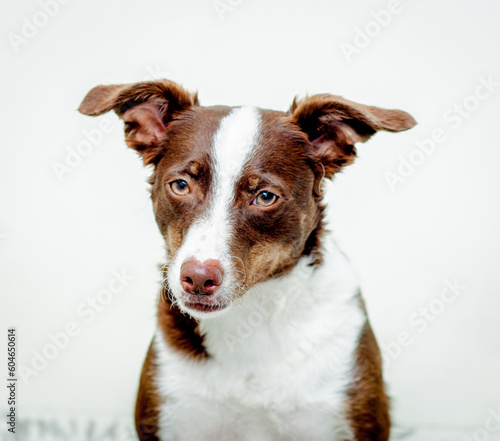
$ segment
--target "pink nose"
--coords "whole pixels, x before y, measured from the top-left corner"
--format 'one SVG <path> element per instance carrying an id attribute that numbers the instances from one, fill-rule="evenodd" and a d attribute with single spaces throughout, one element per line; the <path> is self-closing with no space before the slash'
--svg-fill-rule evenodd
<path id="1" fill-rule="evenodd" d="M 211 295 L 218 289 L 223 279 L 223 271 L 219 261 L 210 259 L 201 263 L 196 260 L 188 260 L 182 264 L 180 274 L 181 284 L 185 291 L 195 294 Z"/>

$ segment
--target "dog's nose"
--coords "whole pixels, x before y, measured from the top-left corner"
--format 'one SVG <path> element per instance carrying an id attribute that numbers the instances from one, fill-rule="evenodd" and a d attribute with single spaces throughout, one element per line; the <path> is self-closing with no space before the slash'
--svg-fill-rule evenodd
<path id="1" fill-rule="evenodd" d="M 181 284 L 185 291 L 197 294 L 211 295 L 218 289 L 223 279 L 223 271 L 219 261 L 210 259 L 201 263 L 196 260 L 188 260 L 182 264 L 180 274 Z"/>

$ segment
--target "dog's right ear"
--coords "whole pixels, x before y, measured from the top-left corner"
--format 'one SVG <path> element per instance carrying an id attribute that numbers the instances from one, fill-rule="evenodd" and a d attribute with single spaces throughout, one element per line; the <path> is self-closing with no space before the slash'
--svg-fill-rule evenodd
<path id="1" fill-rule="evenodd" d="M 163 154 L 163 142 L 166 136 L 167 125 L 177 113 L 198 105 L 197 95 L 190 93 L 175 83 L 167 80 L 158 80 L 158 81 L 135 83 L 136 84 L 96 86 L 86 96 L 78 109 L 81 113 L 92 116 L 97 116 L 112 110 L 125 122 L 125 134 L 127 144 L 141 155 L 145 165 L 158 163 Z"/>

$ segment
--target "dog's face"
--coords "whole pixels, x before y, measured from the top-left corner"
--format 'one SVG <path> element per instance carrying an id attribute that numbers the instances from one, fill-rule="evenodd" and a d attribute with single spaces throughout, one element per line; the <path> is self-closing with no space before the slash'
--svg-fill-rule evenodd
<path id="1" fill-rule="evenodd" d="M 286 270 L 294 264 L 302 254 L 306 240 L 318 224 L 319 216 L 318 200 L 312 196 L 315 177 L 312 158 L 308 155 L 307 140 L 303 133 L 281 113 L 244 108 L 196 108 L 183 112 L 167 129 L 165 153 L 159 162 L 152 190 L 152 196 L 157 220 L 167 245 L 171 259 L 167 274 L 168 286 L 183 308 L 195 310 L 197 315 L 222 309 L 254 284 Z M 197 282 L 196 277 L 206 278 Z"/>
<path id="2" fill-rule="evenodd" d="M 331 95 L 317 95 L 294 103 L 288 113 L 245 107 L 199 107 L 196 97 L 174 83 L 164 80 L 123 86 L 100 86 L 92 90 L 83 101 L 79 111 L 91 115 L 98 115 L 113 109 L 126 123 L 125 133 L 128 145 L 140 153 L 145 163 L 155 166 L 151 180 L 153 205 L 157 222 L 166 243 L 169 260 L 166 275 L 169 290 L 181 309 L 198 319 L 214 317 L 226 310 L 254 284 L 287 272 L 303 255 L 317 253 L 318 238 L 321 228 L 322 208 L 320 204 L 321 182 L 355 159 L 354 142 L 366 140 L 378 130 L 397 131 L 409 129 L 416 122 L 405 112 L 360 105 Z"/>

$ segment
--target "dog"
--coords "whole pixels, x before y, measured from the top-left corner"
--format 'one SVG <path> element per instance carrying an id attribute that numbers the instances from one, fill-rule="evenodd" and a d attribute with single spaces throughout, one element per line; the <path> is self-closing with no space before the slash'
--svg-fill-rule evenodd
<path id="1" fill-rule="evenodd" d="M 86 95 L 78 111 L 94 117 L 112 110 L 125 122 L 125 141 L 153 171 L 150 179 L 152 203 L 158 227 L 166 243 L 167 261 L 158 309 L 156 332 L 143 365 L 136 405 L 136 429 L 140 440 L 187 441 L 268 441 L 272 440 L 305 441 L 388 440 L 390 428 L 389 405 L 383 382 L 380 352 L 368 321 L 355 272 L 336 245 L 324 221 L 323 184 L 356 158 L 355 143 L 367 141 L 376 131 L 400 132 L 411 128 L 417 123 L 408 113 L 355 103 L 327 93 L 294 100 L 288 113 L 251 107 L 200 106 L 197 97 L 172 81 L 162 80 L 133 84 L 96 86 Z"/>

